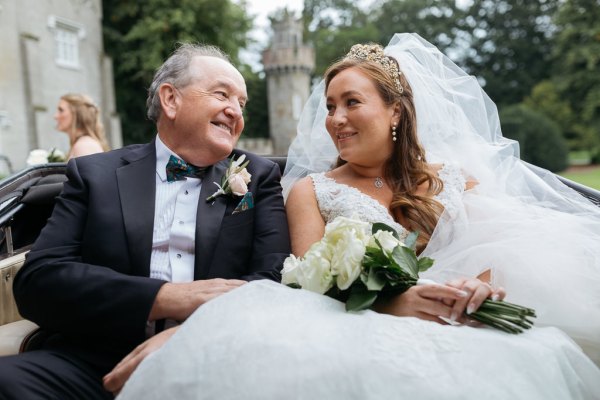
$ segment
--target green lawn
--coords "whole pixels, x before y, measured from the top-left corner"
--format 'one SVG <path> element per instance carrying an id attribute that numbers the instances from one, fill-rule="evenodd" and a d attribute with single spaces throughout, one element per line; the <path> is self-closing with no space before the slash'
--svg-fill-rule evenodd
<path id="1" fill-rule="evenodd" d="M 566 178 L 584 185 L 595 189 L 600 190 L 600 165 L 599 167 L 579 170 L 575 169 L 569 169 L 558 174 Z"/>

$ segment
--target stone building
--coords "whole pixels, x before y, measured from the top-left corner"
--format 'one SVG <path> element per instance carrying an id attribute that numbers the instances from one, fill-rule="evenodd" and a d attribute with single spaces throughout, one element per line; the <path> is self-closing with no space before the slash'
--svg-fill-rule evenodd
<path id="1" fill-rule="evenodd" d="M 303 21 L 285 10 L 279 17 L 272 19 L 273 36 L 271 46 L 263 52 L 263 63 L 266 76 L 271 138 L 273 143 L 273 155 L 287 155 L 288 147 L 296 134 L 296 130 L 301 111 L 310 94 L 310 75 L 315 65 L 315 54 L 313 48 L 303 43 Z"/>
<path id="2" fill-rule="evenodd" d="M 48 149 L 55 147 L 66 152 L 69 147 L 67 134 L 56 131 L 53 117 L 60 96 L 71 91 L 90 95 L 101 108 L 108 141 L 113 149 L 122 146 L 120 121 L 116 111 L 111 59 L 104 52 L 102 33 L 102 0 L 0 0 L 0 92 L 0 154 L 8 157 L 14 170 L 24 167 L 29 151 L 36 148 Z"/>

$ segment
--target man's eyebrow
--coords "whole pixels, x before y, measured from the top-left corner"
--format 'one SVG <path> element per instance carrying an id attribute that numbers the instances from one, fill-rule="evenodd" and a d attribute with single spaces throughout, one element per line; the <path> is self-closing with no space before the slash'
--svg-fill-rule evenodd
<path id="1" fill-rule="evenodd" d="M 210 88 L 211 90 L 220 87 L 225 87 L 227 90 L 232 91 L 233 91 L 234 87 L 228 82 L 223 80 L 217 80 Z M 240 97 L 240 98 L 247 102 L 248 101 L 248 97 L 244 96 Z"/>

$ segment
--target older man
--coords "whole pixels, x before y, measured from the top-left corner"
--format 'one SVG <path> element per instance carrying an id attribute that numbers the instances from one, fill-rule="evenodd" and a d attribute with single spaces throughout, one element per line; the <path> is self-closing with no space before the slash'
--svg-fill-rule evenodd
<path id="1" fill-rule="evenodd" d="M 15 297 L 22 315 L 54 333 L 41 350 L 0 359 L 0 397 L 25 399 L 40 398 L 112 398 L 145 355 L 162 344 L 177 328 L 165 329 L 184 320 L 203 303 L 253 279 L 278 279 L 283 260 L 290 253 L 287 223 L 279 181 L 280 175 L 277 165 L 259 157 L 233 149 L 244 127 L 242 111 L 248 98 L 244 79 L 219 49 L 211 46 L 182 45 L 156 72 L 148 97 L 148 117 L 156 122 L 158 134 L 150 144 L 129 146 L 112 152 L 70 160 L 67 170 L 68 180 L 51 216 L 14 283 Z M 244 166 L 243 158 L 249 164 L 231 182 L 229 189 L 218 192 L 223 180 Z M 120 359 L 137 348 L 109 374 Z"/>

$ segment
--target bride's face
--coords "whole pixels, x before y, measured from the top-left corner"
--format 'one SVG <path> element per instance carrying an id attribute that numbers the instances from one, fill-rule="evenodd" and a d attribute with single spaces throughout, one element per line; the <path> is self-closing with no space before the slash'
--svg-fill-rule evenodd
<path id="1" fill-rule="evenodd" d="M 326 127 L 341 156 L 345 161 L 366 166 L 377 166 L 384 163 L 389 157 L 393 149 L 391 130 L 392 123 L 394 116 L 394 107 L 386 105 L 381 97 L 372 80 L 358 68 L 352 67 L 341 72 L 332 79 L 326 92 L 328 113 L 326 120 Z"/>

